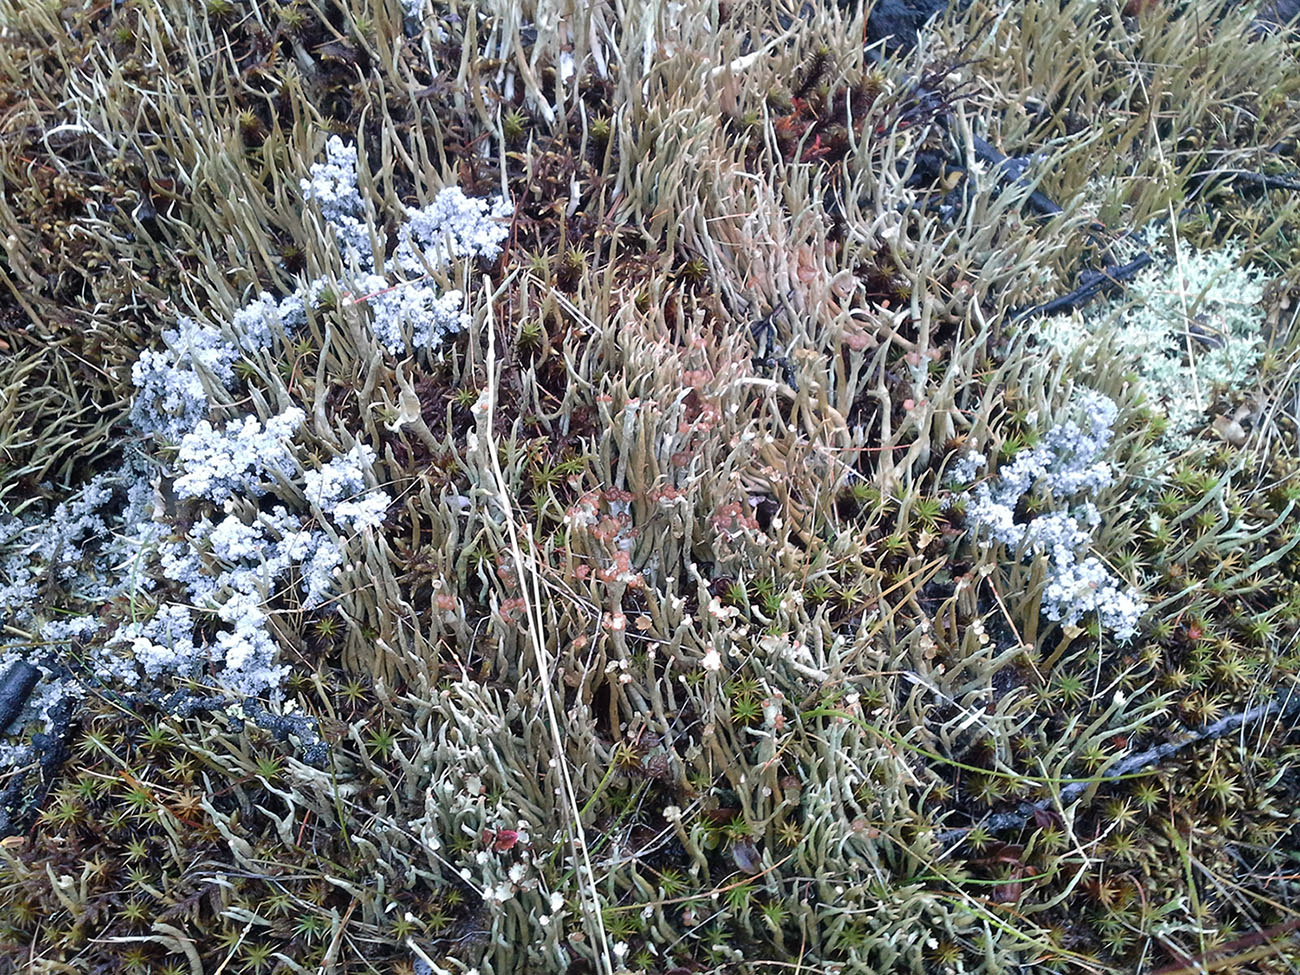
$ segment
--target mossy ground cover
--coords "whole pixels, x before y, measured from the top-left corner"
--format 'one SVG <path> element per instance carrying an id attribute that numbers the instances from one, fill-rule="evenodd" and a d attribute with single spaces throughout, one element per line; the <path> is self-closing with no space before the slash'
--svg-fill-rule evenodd
<path id="1" fill-rule="evenodd" d="M 0 479 L 5 514 L 39 520 L 128 453 L 144 451 L 158 529 L 137 551 L 140 579 L 101 600 L 85 574 L 97 569 L 75 551 L 4 561 L 40 599 L 6 607 L 4 648 L 74 689 L 50 722 L 10 728 L 2 788 L 10 835 L 0 843 L 0 963 L 7 971 L 208 972 L 1289 972 L 1299 959 L 1300 194 L 1231 177 L 1285 174 L 1300 166 L 1300 72 L 1295 37 L 1251 30 L 1249 9 L 1146 4 L 1133 16 L 1090 2 L 977 2 L 923 36 L 913 52 L 879 64 L 863 53 L 863 10 L 760 4 L 0 3 Z M 176 498 L 177 449 L 131 424 L 132 367 L 183 315 L 224 327 L 261 291 L 277 300 L 328 277 L 276 345 L 243 353 L 226 385 L 207 382 L 212 418 L 266 420 L 288 405 L 306 414 L 297 463 L 321 471 L 357 440 L 373 449 L 372 488 L 390 499 L 382 523 L 341 538 L 338 591 L 322 604 L 277 581 L 259 610 L 288 671 L 258 702 L 223 693 L 219 672 L 121 685 L 135 662 L 109 640 L 185 596 L 157 565 L 212 504 Z M 348 293 L 337 231 L 300 183 L 336 136 L 358 148 L 358 182 L 373 240 L 450 185 L 472 197 L 504 196 L 508 234 L 493 259 L 460 260 L 433 271 L 465 296 L 465 326 L 436 345 L 395 354 L 365 327 L 367 298 Z M 1101 394 L 1114 410 L 1085 510 L 1038 480 L 1011 503 L 1019 547 L 988 543 L 979 486 L 993 493 Z M 1145 230 L 1158 275 L 1046 330 L 1013 314 L 1066 292 L 1132 231 Z M 1054 582 L 1088 558 L 1114 591 L 1135 591 L 1144 610 L 1130 639 L 1098 608 L 1071 619 Z M 1008 187 L 972 161 L 972 135 L 1034 159 L 1026 182 Z M 1048 529 L 1086 526 L 1089 541 L 1065 554 L 1036 546 Z M 1229 337 L 1250 348 L 1242 368 L 1215 370 Z M 1063 205 L 1050 220 L 1023 209 L 1037 188 Z M 199 610 L 191 639 L 216 642 L 219 626 Z M 1249 272 L 1237 307 L 1214 283 Z M 58 620 L 93 620 L 55 641 L 42 628 Z M 1174 337 L 1143 357 L 1134 330 Z M 95 672 L 105 653 L 124 655 L 114 680 Z M 254 524 L 256 501 L 229 500 Z"/>

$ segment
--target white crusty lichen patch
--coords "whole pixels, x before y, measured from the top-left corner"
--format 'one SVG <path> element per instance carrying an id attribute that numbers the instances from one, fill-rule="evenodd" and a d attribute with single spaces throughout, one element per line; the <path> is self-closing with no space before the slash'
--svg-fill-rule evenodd
<path id="1" fill-rule="evenodd" d="M 370 327 L 375 337 L 391 354 L 404 354 L 409 347 L 426 348 L 438 345 L 444 336 L 460 331 L 465 325 L 464 295 L 458 290 L 441 291 L 428 282 L 428 271 L 438 271 L 457 259 L 482 257 L 491 260 L 499 256 L 509 231 L 504 220 L 512 211 L 512 203 L 502 198 L 487 200 L 469 197 L 459 187 L 446 187 L 424 208 L 405 206 L 392 258 L 386 261 L 374 253 L 373 241 L 387 247 L 386 234 L 371 218 L 357 187 L 357 150 L 335 135 L 327 144 L 327 162 L 312 165 L 310 178 L 301 180 L 304 199 L 316 203 L 335 237 L 345 270 L 356 266 L 360 272 L 351 281 L 353 299 L 370 309 Z"/>
<path id="2" fill-rule="evenodd" d="M 345 430 L 318 435 L 312 404 L 261 367 L 317 342 L 309 321 L 340 283 L 364 314 L 376 345 L 394 353 L 433 347 L 467 320 L 460 291 L 436 289 L 428 274 L 461 259 L 500 255 L 509 202 L 469 198 L 457 187 L 443 188 L 426 207 L 405 206 L 392 247 L 375 216 L 380 201 L 364 200 L 357 186 L 357 150 L 335 136 L 301 185 L 305 203 L 318 209 L 337 248 L 331 276 L 318 277 L 281 296 L 261 291 L 229 315 L 181 316 L 163 334 L 164 348 L 143 351 L 130 372 L 135 395 L 127 417 L 134 442 L 120 470 L 99 475 L 78 490 L 46 486 L 57 504 L 0 510 L 0 623 L 33 636 L 0 644 L 0 667 L 23 659 L 42 669 L 42 681 L 13 728 L 48 720 L 52 705 L 72 694 L 79 680 L 136 692 L 160 688 L 180 679 L 237 696 L 276 694 L 286 673 L 274 624 L 285 608 L 323 611 L 339 596 L 353 538 L 378 530 L 393 500 L 378 480 L 376 447 Z M 75 641 L 81 670 L 65 667 Z M 126 619 L 108 604 L 127 602 Z"/>
<path id="3" fill-rule="evenodd" d="M 1094 533 L 1103 520 L 1093 499 L 1114 481 L 1111 465 L 1103 459 L 1112 439 L 1118 409 L 1111 399 L 1093 391 L 1083 391 L 1074 407 L 1081 420 L 1066 419 L 1052 427 L 1037 446 L 1019 451 L 1011 461 L 999 466 L 994 477 L 976 484 L 968 494 L 966 519 L 984 547 L 1000 544 L 1019 559 L 1042 559 L 1047 573 L 1040 604 L 1048 619 L 1073 626 L 1090 613 L 1120 641 L 1134 637 L 1144 608 L 1140 592 L 1117 579 L 1091 551 Z M 953 484 L 969 483 L 987 463 L 985 455 L 973 450 L 959 458 L 948 476 Z M 1027 520 L 1016 516 L 1022 499 L 1036 493 L 1048 507 Z"/>

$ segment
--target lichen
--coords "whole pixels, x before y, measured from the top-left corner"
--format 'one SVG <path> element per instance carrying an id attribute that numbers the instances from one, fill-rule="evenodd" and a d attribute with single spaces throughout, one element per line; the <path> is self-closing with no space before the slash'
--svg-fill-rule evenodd
<path id="1" fill-rule="evenodd" d="M 1135 15 L 1029 0 L 955 8 L 895 59 L 863 51 L 864 9 L 750 4 L 607 5 L 164 1 L 57 6 L 0 0 L 0 199 L 0 588 L 0 677 L 17 666 L 0 760 L 0 967 L 119 972 L 768 972 L 1124 971 L 1294 965 L 1295 686 L 1299 621 L 1294 201 L 1246 174 L 1286 170 L 1300 130 L 1300 74 L 1286 36 L 1252 38 L 1249 13 L 1149 5 Z M 1034 325 L 1016 316 L 1123 256 L 1130 231 L 1169 220 L 1150 273 L 1069 321 Z M 970 157 L 984 143 L 1011 157 L 996 167 Z"/>
<path id="2" fill-rule="evenodd" d="M 1168 419 L 1168 429 L 1160 444 L 1171 453 L 1188 449 L 1208 423 L 1206 415 L 1217 396 L 1245 391 L 1256 372 L 1256 367 L 1265 350 L 1263 301 L 1266 281 L 1258 271 L 1241 266 L 1243 248 L 1229 243 L 1211 252 L 1183 247 L 1165 261 L 1138 274 L 1120 299 L 1091 308 L 1086 313 L 1046 320 L 1034 325 L 1034 332 L 1048 345 L 1067 357 L 1086 345 L 1111 336 L 1115 353 L 1133 363 L 1140 378 L 1142 394 Z M 1154 234 L 1152 246 L 1161 249 L 1162 235 Z"/>

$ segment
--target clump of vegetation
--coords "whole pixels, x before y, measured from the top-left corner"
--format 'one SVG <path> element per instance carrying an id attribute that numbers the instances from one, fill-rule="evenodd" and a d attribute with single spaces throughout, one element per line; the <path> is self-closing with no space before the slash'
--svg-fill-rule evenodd
<path id="1" fill-rule="evenodd" d="M 1296 647 L 1300 628 L 1296 277 L 1298 73 L 1292 36 L 1251 32 L 1248 11 L 977 0 L 888 61 L 863 49 L 864 10 L 830 5 L 793 18 L 761 3 L 616 12 L 509 3 L 122 2 L 74 8 L 0 0 L 1 208 L 0 407 L 0 679 L 0 958 L 13 969 L 130 972 L 749 972 L 789 963 L 820 972 L 1285 970 L 1295 963 Z M 1020 317 L 1136 245 L 1151 254 L 1151 272 L 1065 322 Z M 976 157 L 976 138 L 1012 156 L 994 167 Z"/>

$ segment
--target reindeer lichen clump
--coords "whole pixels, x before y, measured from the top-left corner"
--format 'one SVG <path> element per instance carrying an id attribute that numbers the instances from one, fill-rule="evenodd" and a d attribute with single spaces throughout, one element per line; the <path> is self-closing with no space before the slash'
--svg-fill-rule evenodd
<path id="1" fill-rule="evenodd" d="M 1068 356 L 1104 337 L 1110 337 L 1117 355 L 1135 362 L 1147 401 L 1163 414 L 1168 428 L 1160 442 L 1165 451 L 1176 452 L 1191 448 L 1211 406 L 1247 385 L 1265 351 L 1263 302 L 1267 280 L 1257 271 L 1242 266 L 1243 246 L 1231 243 L 1212 250 L 1176 250 L 1165 267 L 1154 266 L 1138 274 L 1119 301 L 1100 304 L 1084 313 L 1035 323 L 1033 330 L 1049 346 Z"/>

